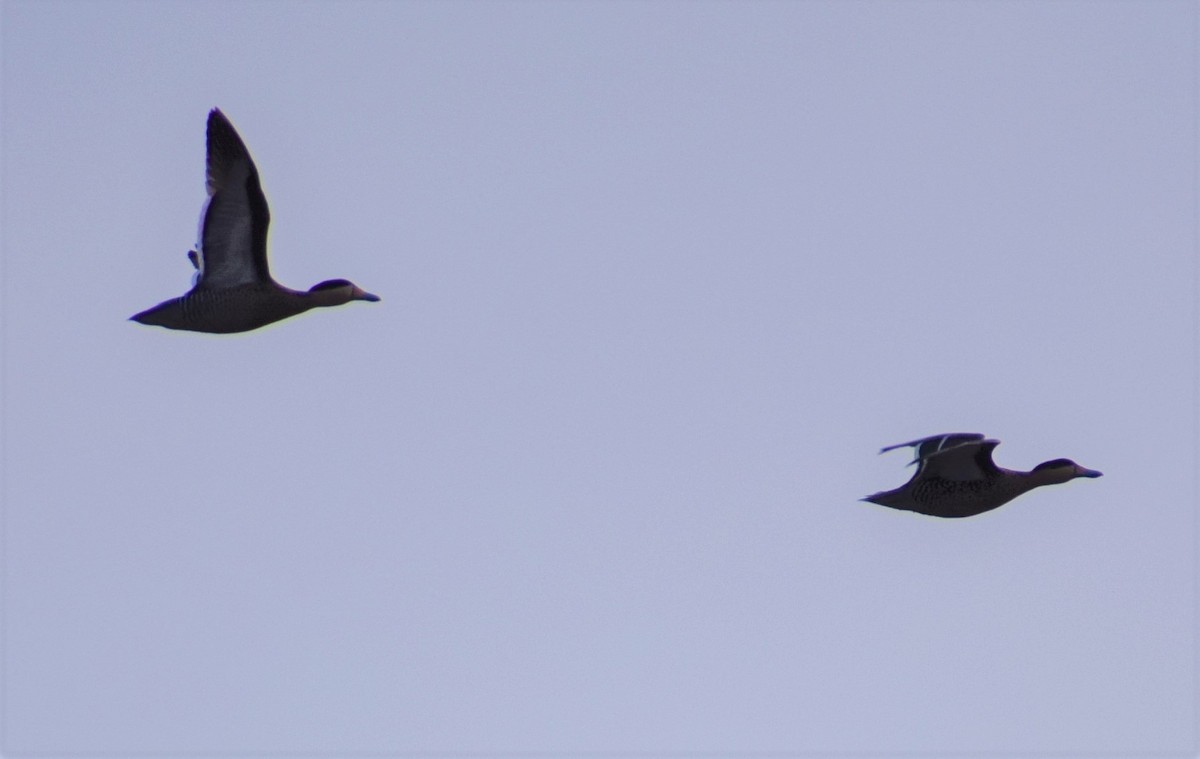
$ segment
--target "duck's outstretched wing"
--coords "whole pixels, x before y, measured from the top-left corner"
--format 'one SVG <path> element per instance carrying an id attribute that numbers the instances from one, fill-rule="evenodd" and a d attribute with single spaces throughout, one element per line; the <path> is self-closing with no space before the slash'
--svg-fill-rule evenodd
<path id="1" fill-rule="evenodd" d="M 992 451 L 1001 441 L 986 438 L 982 433 L 950 433 L 920 439 L 883 448 L 881 453 L 904 447 L 914 447 L 916 451 L 915 459 L 909 464 L 917 463 L 918 467 L 913 479 L 924 477 L 937 477 L 957 481 L 983 479 L 1000 473 L 992 459 Z"/>
<path id="2" fill-rule="evenodd" d="M 209 197 L 202 212 L 198 257 L 192 261 L 200 273 L 199 288 L 222 289 L 249 283 L 270 281 L 266 245 L 269 222 L 269 209 L 261 187 L 257 169 L 245 145 L 230 122 L 218 108 L 209 112 L 207 127 L 207 190 Z"/>
<path id="3" fill-rule="evenodd" d="M 985 435 L 977 433 L 948 433 L 928 437 L 885 447 L 880 450 L 880 454 L 906 447 L 913 447 L 917 449 L 914 459 L 910 464 L 917 463 L 920 459 L 948 449 L 965 445 L 976 444 L 985 439 Z"/>

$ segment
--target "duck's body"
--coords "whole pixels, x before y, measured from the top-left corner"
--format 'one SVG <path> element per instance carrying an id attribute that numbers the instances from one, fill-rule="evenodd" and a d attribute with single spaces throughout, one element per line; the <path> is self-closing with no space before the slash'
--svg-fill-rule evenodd
<path id="1" fill-rule="evenodd" d="M 376 296 L 365 293 L 346 280 L 333 280 L 316 286 L 308 292 L 291 290 L 272 282 L 268 283 L 254 282 L 220 289 L 196 287 L 183 296 L 166 301 L 131 318 L 141 323 L 176 329 L 222 334 L 249 331 L 299 314 L 317 307 L 340 305 L 353 300 L 379 300 Z"/>
<path id="2" fill-rule="evenodd" d="M 304 292 L 283 287 L 271 278 L 267 260 L 267 237 L 270 215 L 253 160 L 233 126 L 218 108 L 209 113 L 207 128 L 207 187 L 209 198 L 203 210 L 198 248 L 188 254 L 198 272 L 193 288 L 183 296 L 165 301 L 130 318 L 141 323 L 175 329 L 214 333 L 232 333 L 252 330 L 315 308 L 339 305 L 355 300 L 376 301 L 380 299 L 345 280 L 328 280 Z"/>
<path id="3" fill-rule="evenodd" d="M 999 442 L 976 433 L 955 433 L 930 437 L 883 448 L 880 453 L 904 447 L 916 447 L 917 472 L 903 487 L 874 494 L 863 499 L 884 506 L 940 517 L 953 518 L 973 516 L 996 508 L 1037 487 L 1065 482 L 1080 477 L 1100 477 L 1103 473 L 1082 467 L 1067 459 L 1057 459 L 1040 464 L 1028 473 L 1001 468 L 992 461 L 992 452 Z"/>

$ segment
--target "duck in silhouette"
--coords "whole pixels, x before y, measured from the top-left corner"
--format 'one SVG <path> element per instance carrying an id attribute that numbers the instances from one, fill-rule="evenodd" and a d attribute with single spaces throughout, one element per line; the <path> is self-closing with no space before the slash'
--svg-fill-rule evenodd
<path id="1" fill-rule="evenodd" d="M 952 518 L 973 516 L 996 508 L 1037 487 L 1063 483 L 1079 477 L 1095 478 L 1102 476 L 1101 472 L 1085 468 L 1068 459 L 1056 459 L 1040 464 L 1028 473 L 1000 468 L 993 462 L 992 453 L 1000 441 L 975 433 L 954 433 L 929 437 L 883 448 L 881 453 L 904 447 L 916 448 L 914 462 L 918 467 L 912 478 L 902 487 L 868 496 L 862 500 L 892 508 L 941 517 Z"/>
<path id="2" fill-rule="evenodd" d="M 325 280 L 306 291 L 293 290 L 277 283 L 270 275 L 267 257 L 267 238 L 270 215 L 255 164 L 233 125 L 218 108 L 209 112 L 207 127 L 207 201 L 202 212 L 199 244 L 187 254 L 196 270 L 191 291 L 130 317 L 137 322 L 174 329 L 211 333 L 233 333 L 250 331 L 319 307 L 337 306 L 356 300 L 377 302 L 381 299 L 344 279 Z"/>

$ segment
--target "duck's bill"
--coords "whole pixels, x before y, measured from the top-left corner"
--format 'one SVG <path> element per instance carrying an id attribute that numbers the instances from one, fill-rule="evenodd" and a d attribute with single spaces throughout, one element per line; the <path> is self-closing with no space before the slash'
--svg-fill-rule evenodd
<path id="1" fill-rule="evenodd" d="M 365 291 L 360 288 L 356 287 L 353 290 L 353 299 L 362 300 L 372 302 L 377 302 L 382 299 L 378 296 Z"/>
<path id="2" fill-rule="evenodd" d="M 1102 476 L 1102 472 L 1095 470 L 1082 467 L 1078 467 L 1077 472 L 1078 476 L 1082 477 L 1095 478 Z"/>

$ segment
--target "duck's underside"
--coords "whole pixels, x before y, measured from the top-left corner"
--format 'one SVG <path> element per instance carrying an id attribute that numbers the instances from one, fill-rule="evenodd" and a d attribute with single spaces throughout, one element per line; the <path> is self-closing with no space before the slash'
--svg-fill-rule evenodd
<path id="1" fill-rule="evenodd" d="M 1015 498 L 1019 493 L 985 480 L 953 481 L 937 478 L 930 478 L 914 485 L 877 493 L 862 499 L 886 507 L 946 518 L 958 518 L 974 516 L 999 507 Z"/>
<path id="2" fill-rule="evenodd" d="M 249 331 L 296 315 L 310 309 L 312 305 L 297 297 L 288 297 L 277 285 L 273 287 L 256 284 L 248 284 L 239 287 L 208 291 L 194 289 L 183 296 L 167 300 L 130 318 L 143 324 L 166 327 L 170 329 L 225 334 Z"/>

